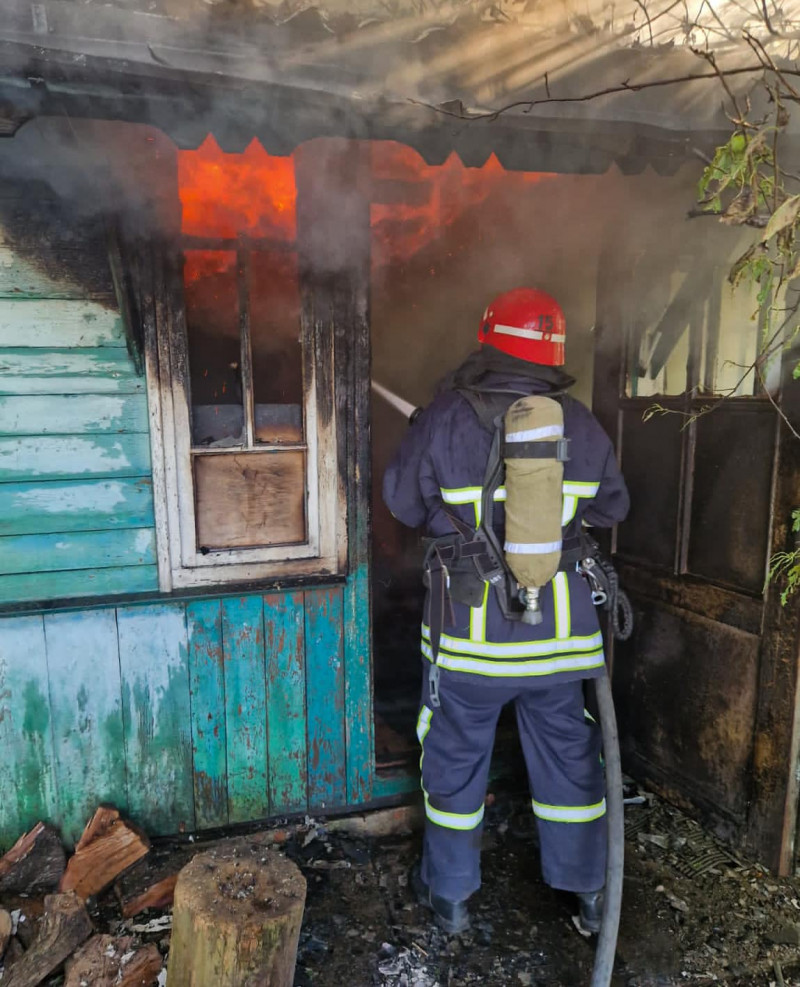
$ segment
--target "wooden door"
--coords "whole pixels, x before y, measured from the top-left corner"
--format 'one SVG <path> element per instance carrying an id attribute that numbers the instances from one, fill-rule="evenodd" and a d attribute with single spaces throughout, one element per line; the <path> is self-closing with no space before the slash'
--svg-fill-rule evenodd
<path id="1" fill-rule="evenodd" d="M 754 356 L 758 331 L 734 305 L 722 270 L 710 271 L 694 258 L 656 287 L 636 278 L 636 264 L 623 265 L 618 251 L 605 257 L 598 279 L 598 322 L 593 409 L 615 441 L 633 502 L 628 520 L 616 532 L 614 546 L 619 573 L 635 607 L 636 627 L 631 640 L 614 648 L 613 678 L 625 765 L 633 775 L 649 782 L 676 803 L 695 811 L 721 834 L 745 846 L 771 867 L 787 872 L 792 865 L 797 796 L 797 605 L 782 608 L 777 588 L 767 583 L 768 560 L 774 552 L 789 547 L 791 510 L 799 504 L 800 442 L 791 432 L 789 420 L 797 421 L 799 385 L 791 382 L 792 354 L 787 353 L 759 374 L 746 371 Z"/>

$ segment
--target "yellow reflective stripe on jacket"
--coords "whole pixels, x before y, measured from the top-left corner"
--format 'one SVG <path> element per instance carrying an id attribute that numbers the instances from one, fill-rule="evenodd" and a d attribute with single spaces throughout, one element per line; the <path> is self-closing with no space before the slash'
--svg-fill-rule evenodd
<path id="1" fill-rule="evenodd" d="M 561 523 L 563 528 L 572 521 L 576 514 L 579 499 L 583 498 L 588 499 L 594 497 L 599 489 L 599 482 L 589 481 L 564 481 L 562 486 L 563 498 Z M 474 486 L 459 488 L 440 488 L 444 502 L 449 504 L 470 505 L 474 506 L 476 528 L 480 521 L 480 505 L 482 494 L 482 488 Z M 501 503 L 507 499 L 507 492 L 505 486 L 500 486 L 495 492 L 493 500 Z"/>
<path id="2" fill-rule="evenodd" d="M 430 729 L 432 716 L 432 710 L 423 704 L 419 714 L 416 729 L 416 735 L 421 746 Z"/>
<path id="3" fill-rule="evenodd" d="M 425 809 L 426 817 L 432 822 L 443 827 L 455 830 L 468 831 L 477 828 L 484 818 L 484 805 L 482 804 L 479 809 L 471 813 L 461 813 L 447 812 L 434 808 L 430 803 L 428 794 L 424 792 Z"/>
<path id="4" fill-rule="evenodd" d="M 571 617 L 569 584 L 566 571 L 557 572 L 552 582 L 553 590 L 556 638 L 562 640 L 569 639 L 571 632 Z"/>
<path id="5" fill-rule="evenodd" d="M 530 677 L 550 675 L 570 671 L 585 672 L 602 668 L 605 662 L 603 648 L 599 646 L 597 650 L 586 653 L 574 654 L 528 660 L 505 661 L 453 655 L 440 651 L 437 658 L 437 665 L 443 669 L 481 675 L 488 677 Z M 424 640 L 421 645 L 422 654 L 432 662 L 432 648 Z"/>
<path id="6" fill-rule="evenodd" d="M 482 604 L 478 607 L 470 607 L 470 640 L 473 642 L 485 642 L 486 638 L 486 623 L 489 583 L 485 581 Z"/>
<path id="7" fill-rule="evenodd" d="M 599 482 L 577 481 L 564 481 L 562 486 L 563 496 L 563 502 L 561 523 L 563 528 L 569 524 L 576 515 L 578 504 L 580 498 L 593 498 L 599 490 Z"/>
<path id="8" fill-rule="evenodd" d="M 475 642 L 465 638 L 459 638 L 444 634 L 440 637 L 440 648 L 453 653 L 500 659 L 507 658 L 526 658 L 563 653 L 589 651 L 602 646 L 602 635 L 599 630 L 589 635 L 521 642 L 496 643 L 487 641 Z M 423 623 L 422 628 L 423 641 L 430 643 L 430 628 Z"/>
<path id="9" fill-rule="evenodd" d="M 569 823 L 583 823 L 592 821 L 602 817 L 606 811 L 606 801 L 604 797 L 600 802 L 591 805 L 581 806 L 562 806 L 545 804 L 532 800 L 533 811 L 537 818 L 549 821 Z"/>
<path id="10" fill-rule="evenodd" d="M 443 500 L 447 503 L 465 505 L 480 501 L 482 497 L 482 487 L 478 486 L 470 486 L 472 487 L 454 488 L 440 488 Z M 501 486 L 496 489 L 493 499 L 496 501 L 505 501 L 507 495 L 505 487 Z"/>

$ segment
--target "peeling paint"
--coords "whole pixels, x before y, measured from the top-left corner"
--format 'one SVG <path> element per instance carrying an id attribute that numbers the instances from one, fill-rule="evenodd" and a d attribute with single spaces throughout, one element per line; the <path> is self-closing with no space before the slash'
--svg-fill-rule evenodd
<path id="1" fill-rule="evenodd" d="M 103 482 L 101 483 L 78 483 L 67 486 L 32 489 L 18 492 L 14 498 L 14 505 L 26 509 L 48 513 L 76 512 L 86 510 L 100 511 L 110 513 L 117 507 L 126 501 L 125 488 L 118 482 Z"/>

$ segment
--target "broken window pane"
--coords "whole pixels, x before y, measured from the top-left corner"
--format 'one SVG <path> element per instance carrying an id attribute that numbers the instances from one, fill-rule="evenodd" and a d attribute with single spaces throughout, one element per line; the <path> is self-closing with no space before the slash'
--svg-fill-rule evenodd
<path id="1" fill-rule="evenodd" d="M 677 274 L 653 286 L 650 294 L 638 311 L 629 337 L 626 394 L 630 397 L 646 397 L 658 395 L 676 395 L 686 392 L 690 338 L 691 302 L 693 285 L 685 275 Z"/>
<path id="2" fill-rule="evenodd" d="M 754 293 L 748 294 L 743 285 L 735 290 L 725 282 L 721 287 L 719 300 L 711 299 L 706 330 L 707 369 L 705 376 L 708 391 L 715 394 L 730 396 L 752 396 L 758 388 L 755 372 L 751 369 L 756 358 L 761 330 L 758 315 L 758 304 Z"/>
<path id="3" fill-rule="evenodd" d="M 303 439 L 302 404 L 303 398 L 302 355 L 300 335 L 300 307 L 297 256 L 294 252 L 257 250 L 250 253 L 250 335 L 252 348 L 255 440 L 260 443 L 300 443 Z"/>
<path id="4" fill-rule="evenodd" d="M 243 400 L 241 380 L 241 346 L 236 253 L 228 250 L 185 251 L 184 283 L 192 413 L 192 446 L 219 447 L 240 445 L 243 441 L 244 425 Z"/>

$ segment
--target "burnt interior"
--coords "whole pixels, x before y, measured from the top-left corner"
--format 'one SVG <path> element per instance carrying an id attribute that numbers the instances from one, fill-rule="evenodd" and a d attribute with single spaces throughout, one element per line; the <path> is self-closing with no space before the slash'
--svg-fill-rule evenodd
<path id="1" fill-rule="evenodd" d="M 758 325 L 757 313 L 732 307 L 720 259 L 736 255 L 735 232 L 680 219 L 693 191 L 694 172 L 674 181 L 647 175 L 534 175 L 506 172 L 490 159 L 483 168 L 467 169 L 454 157 L 435 167 L 401 144 L 371 144 L 368 187 L 372 232 L 370 300 L 372 377 L 416 406 L 429 402 L 439 379 L 474 348 L 478 316 L 493 295 L 519 284 L 536 284 L 558 297 L 567 312 L 568 370 L 578 377 L 576 396 L 594 405 L 606 430 L 617 439 L 633 503 L 630 517 L 617 533 L 616 554 L 639 616 L 636 637 L 615 652 L 615 683 L 628 766 L 661 787 L 678 786 L 729 830 L 741 827 L 750 798 L 745 772 L 764 702 L 757 674 L 764 623 L 763 586 L 775 502 L 776 412 L 767 395 L 776 375 L 740 380 Z M 205 157 L 218 171 L 193 170 L 191 151 L 179 152 L 152 128 L 83 123 L 70 131 L 57 123 L 46 139 L 24 128 L 0 154 L 0 224 L 12 250 L 45 276 L 101 300 L 115 298 L 108 250 L 110 231 L 118 231 L 126 271 L 138 240 L 164 238 L 181 251 L 196 445 L 199 451 L 242 434 L 242 320 L 251 336 L 255 444 L 302 446 L 306 424 L 298 410 L 305 383 L 299 357 L 300 301 L 306 276 L 299 266 L 290 154 L 271 172 L 261 167 L 270 156 L 257 145 L 231 156 L 207 145 Z M 420 535 L 391 519 L 380 498 L 381 476 L 408 426 L 403 416 L 374 394 L 371 402 L 373 667 L 378 765 L 390 768 L 416 757 L 414 732 L 420 675 L 419 628 L 422 600 Z M 708 416 L 692 417 L 727 392 L 735 397 Z M 340 264 L 348 264 L 347 230 L 335 246 Z M 302 463 L 286 473 L 288 484 L 302 475 Z M 685 683 L 691 683 L 692 703 L 684 703 Z"/>

